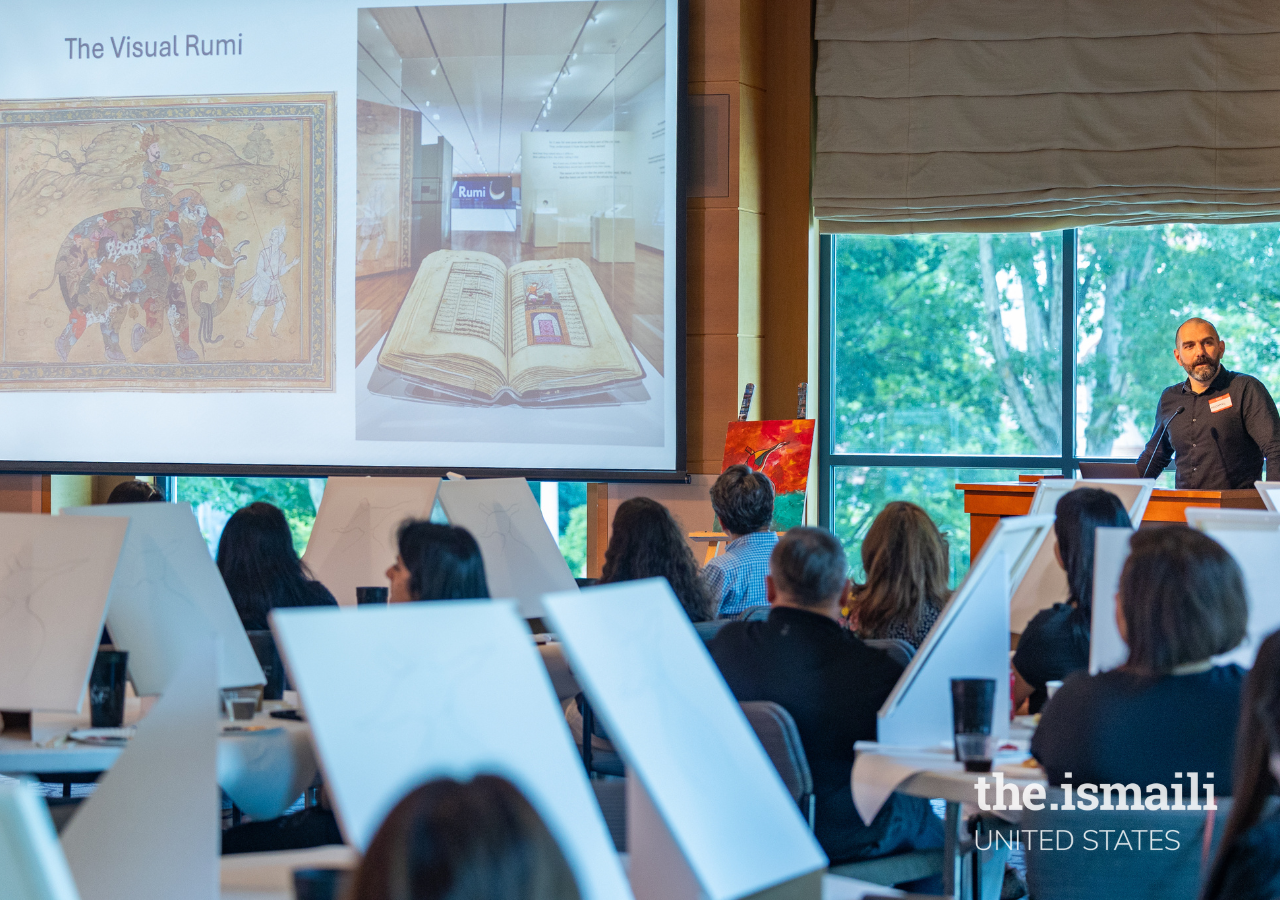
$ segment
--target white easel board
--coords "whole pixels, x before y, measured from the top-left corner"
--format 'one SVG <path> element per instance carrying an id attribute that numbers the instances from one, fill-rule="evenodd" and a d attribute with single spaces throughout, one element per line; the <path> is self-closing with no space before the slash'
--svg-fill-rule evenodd
<path id="1" fill-rule="evenodd" d="M 629 789 L 629 801 L 657 814 L 639 819 L 644 834 L 629 835 L 631 875 L 638 898 L 655 896 L 636 878 L 644 873 L 686 871 L 692 878 L 677 882 L 666 896 L 685 896 L 693 879 L 706 900 L 740 898 L 823 870 L 826 858 L 679 603 L 664 579 L 649 579 L 545 596 L 542 602 L 566 649 L 572 668 L 638 782 Z"/>
<path id="2" fill-rule="evenodd" d="M 210 638 L 201 644 L 193 645 L 152 710 L 143 718 L 122 754 L 74 816 L 60 838 L 83 900 L 219 900 L 220 805 L 217 778 L 216 650 Z"/>
<path id="3" fill-rule="evenodd" d="M 1187 507 L 1184 515 L 1189 526 L 1202 532 L 1215 534 L 1225 531 L 1280 531 L 1280 513 L 1261 510 L 1209 508 L 1203 507 Z"/>
<path id="4" fill-rule="evenodd" d="M 477 773 L 493 773 L 510 779 L 538 810 L 574 869 L 583 898 L 602 900 L 631 897 L 622 869 L 546 672 L 512 601 L 455 601 L 368 607 L 359 610 L 287 609 L 272 613 L 272 628 L 294 684 L 299 691 L 337 817 L 347 842 L 364 851 L 389 810 L 413 788 L 438 776 L 466 780 Z"/>
<path id="5" fill-rule="evenodd" d="M 1117 668 L 1127 660 L 1128 649 L 1120 634 L 1116 619 L 1116 596 L 1124 563 L 1129 553 L 1129 542 L 1134 530 L 1120 527 L 1100 527 L 1095 530 L 1094 578 L 1092 603 L 1089 672 L 1093 674 Z"/>
<path id="6" fill-rule="evenodd" d="M 542 515 L 541 509 L 526 480 L 521 478 L 490 479 L 446 480 L 440 484 L 437 496 L 441 508 L 449 523 L 466 528 L 476 538 L 481 550 L 491 596 L 516 598 L 524 618 L 542 617 L 541 594 L 577 589 L 577 585 Z"/>
<path id="7" fill-rule="evenodd" d="M 988 678 L 996 680 L 992 733 L 999 738 L 1007 735 L 1010 715 L 1009 606 L 1009 580 L 1005 548 L 1016 550 L 1024 543 L 1024 535 L 1013 531 L 1002 538 L 999 524 L 963 581 L 877 714 L 877 742 L 895 746 L 932 747 L 953 742 L 951 678 Z"/>
<path id="8" fill-rule="evenodd" d="M 706 531 L 714 520 L 715 515 L 710 503 L 709 491 L 719 476 L 709 475 L 689 475 L 689 483 L 613 483 L 607 485 L 607 512 L 611 537 L 612 524 L 618 508 L 625 501 L 639 497 L 646 497 L 652 499 L 666 507 L 676 521 L 695 559 L 701 561 L 708 545 L 688 539 L 687 534 Z"/>
<path id="9" fill-rule="evenodd" d="M 1280 534 L 1269 521 L 1255 521 L 1258 527 L 1250 531 L 1237 518 L 1221 529 L 1210 527 L 1202 529 L 1232 555 L 1242 570 L 1249 609 L 1246 637 L 1238 647 L 1213 659 L 1216 664 L 1234 663 L 1250 668 L 1261 642 L 1270 634 L 1280 628 Z M 1091 639 L 1090 672 L 1104 671 L 1123 664 L 1128 656 L 1128 649 L 1121 640 L 1115 620 L 1115 595 L 1118 589 L 1121 572 L 1129 551 L 1129 542 L 1107 533 L 1118 529 L 1098 529 L 1099 541 L 1095 553 L 1095 585 Z"/>
<path id="10" fill-rule="evenodd" d="M 1065 573 L 1054 556 L 1054 540 L 1051 535 L 1039 547 L 1024 579 L 1015 586 L 1011 606 L 1011 630 L 1020 635 L 1038 612 L 1070 599 L 1070 590 Z M 1058 499 L 1073 489 L 1089 487 L 1105 490 L 1117 496 L 1125 507 L 1134 528 L 1139 526 L 1155 485 L 1154 479 L 1126 480 L 1045 479 L 1038 483 L 1030 514 L 1054 515 Z"/>
<path id="11" fill-rule="evenodd" d="M 5 900 L 80 900 L 75 884 L 57 836 L 46 804 L 31 785 L 14 781 L 0 784 L 0 869 Z"/>
<path id="12" fill-rule="evenodd" d="M 333 477 L 328 479 L 303 559 L 314 578 L 324 584 L 344 607 L 356 605 L 356 587 L 387 585 L 385 571 L 396 559 L 395 535 L 400 524 L 407 518 L 429 518 L 441 479 L 422 477 Z"/>
<path id="13" fill-rule="evenodd" d="M 99 643 L 111 585 L 129 524 L 127 519 L 74 520 L 34 514 L 4 513 L 0 515 L 0 709 L 79 712 Z"/>
<path id="14" fill-rule="evenodd" d="M 129 674 L 139 695 L 160 694 L 174 677 L 191 649 L 215 637 L 219 639 L 219 687 L 236 687 L 263 684 L 266 680 L 220 573 L 207 548 L 189 503 L 132 503 L 62 509 L 61 515 L 76 516 L 128 517 L 130 524 L 111 589 L 107 621 L 115 647 L 129 651 Z"/>
<path id="15" fill-rule="evenodd" d="M 1255 487 L 1268 510 L 1275 512 L 1280 511 L 1280 482 L 1266 481 L 1256 481 Z"/>

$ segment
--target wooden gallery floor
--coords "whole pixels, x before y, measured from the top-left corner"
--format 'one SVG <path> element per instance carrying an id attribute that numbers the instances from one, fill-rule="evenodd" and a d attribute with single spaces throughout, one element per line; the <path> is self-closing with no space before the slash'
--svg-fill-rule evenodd
<path id="1" fill-rule="evenodd" d="M 662 316 L 663 254 L 637 244 L 634 263 L 603 263 L 592 260 L 588 243 L 561 243 L 555 248 L 538 248 L 519 242 L 515 233 L 477 232 L 454 232 L 448 249 L 477 250 L 490 253 L 512 263 L 525 260 L 578 257 L 589 265 L 626 336 L 661 374 L 663 367 Z M 413 269 L 362 276 L 356 279 L 356 360 L 357 366 L 388 331 L 416 273 Z"/>

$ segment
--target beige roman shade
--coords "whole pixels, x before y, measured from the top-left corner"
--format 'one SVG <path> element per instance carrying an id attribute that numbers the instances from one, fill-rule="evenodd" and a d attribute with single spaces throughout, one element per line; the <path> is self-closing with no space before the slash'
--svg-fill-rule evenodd
<path id="1" fill-rule="evenodd" d="M 1030 231 L 1099 224 L 1280 221 L 1280 0 L 817 0 L 816 151 L 812 199 L 823 230 L 890 233 L 938 231 Z"/>

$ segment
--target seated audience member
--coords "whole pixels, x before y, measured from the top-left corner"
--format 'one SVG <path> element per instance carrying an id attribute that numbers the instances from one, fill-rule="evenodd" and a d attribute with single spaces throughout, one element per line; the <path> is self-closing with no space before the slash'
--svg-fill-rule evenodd
<path id="1" fill-rule="evenodd" d="M 1216 860 L 1206 881 L 1201 900 L 1273 900 L 1280 895 L 1280 798 L 1280 719 L 1280 631 L 1264 640 L 1245 680 L 1241 695 L 1241 713 L 1236 738 L 1233 804 L 1220 841 Z"/>
<path id="2" fill-rule="evenodd" d="M 766 590 L 771 609 L 766 621 L 728 622 L 707 647 L 738 701 L 773 701 L 787 709 L 796 723 L 813 777 L 816 800 L 816 836 L 833 863 L 872 858 L 906 850 L 941 847 L 944 831 L 927 800 L 894 793 L 870 826 L 864 824 L 855 809 L 849 784 L 856 740 L 876 740 L 876 714 L 903 671 L 901 666 L 865 644 L 841 625 L 840 605 L 847 585 L 845 555 L 838 541 L 825 530 L 801 527 L 788 530 L 772 552 Z"/>
<path id="3" fill-rule="evenodd" d="M 556 841 L 536 811 L 512 783 L 494 775 L 478 775 L 465 784 L 443 777 L 414 789 L 392 809 L 373 838 L 356 873 L 354 883 L 347 896 L 353 900 L 578 900 L 580 895 L 574 875 Z"/>
<path id="4" fill-rule="evenodd" d="M 601 575 L 600 584 L 623 582 L 653 577 L 665 577 L 692 622 L 703 622 L 713 618 L 715 612 L 698 571 L 697 564 L 682 531 L 666 507 L 650 498 L 641 497 L 628 500 L 619 505 L 614 517 Z"/>
<path id="5" fill-rule="evenodd" d="M 770 554 L 778 539 L 771 529 L 774 504 L 774 487 L 765 475 L 742 464 L 731 466 L 720 475 L 710 491 L 711 505 L 728 539 L 727 547 L 704 567 L 703 576 L 718 617 L 731 617 L 751 607 L 767 605 L 763 580 L 768 571 Z"/>
<path id="6" fill-rule="evenodd" d="M 408 519 L 400 525 L 397 535 L 398 556 L 395 563 L 386 572 L 390 585 L 390 603 L 400 602 L 490 598 L 481 551 L 473 536 L 465 528 L 432 523 L 428 521 Z"/>
<path id="7" fill-rule="evenodd" d="M 1099 527 L 1130 527 L 1130 520 L 1119 498 L 1107 491 L 1095 488 L 1081 488 L 1065 493 L 1055 506 L 1055 555 L 1059 564 L 1066 572 L 1070 591 L 1069 600 L 1041 611 L 1028 623 L 1020 638 L 1013 661 L 1016 678 L 1015 702 L 1020 706 L 1024 699 L 1030 697 L 1029 712 L 1038 713 L 1047 699 L 1047 681 L 1062 681 L 1071 673 L 1088 668 L 1090 645 L 1094 567 L 1095 530 Z"/>
<path id="8" fill-rule="evenodd" d="M 896 501 L 886 505 L 873 522 L 862 543 L 861 556 L 866 577 L 866 584 L 854 586 L 848 617 L 849 626 L 863 639 L 902 639 L 918 649 L 949 599 L 949 561 L 947 543 L 926 512 L 914 503 Z"/>
<path id="9" fill-rule="evenodd" d="M 1134 531 L 1117 594 L 1117 625 L 1130 650 L 1127 662 L 1118 669 L 1093 675 L 1073 674 L 1045 707 L 1032 742 L 1032 754 L 1044 768 L 1051 784 L 1110 783 L 1165 784 L 1184 783 L 1175 773 L 1213 773 L 1217 797 L 1232 794 L 1232 768 L 1243 671 L 1237 665 L 1215 666 L 1211 657 L 1234 649 L 1245 637 L 1248 614 L 1242 571 L 1229 554 L 1209 536 L 1183 526 Z"/>
<path id="10" fill-rule="evenodd" d="M 601 585 L 654 577 L 665 577 L 690 620 L 696 624 L 713 619 L 714 610 L 683 532 L 665 506 L 649 498 L 640 497 L 628 500 L 619 505 L 614 517 L 602 571 Z M 582 739 L 582 694 L 566 707 L 566 717 L 575 740 L 580 746 Z M 598 718 L 593 729 L 593 746 L 595 750 L 609 753 L 616 752 Z"/>
<path id="11" fill-rule="evenodd" d="M 106 501 L 107 504 L 145 502 L 163 502 L 165 498 L 151 483 L 139 480 L 132 480 L 120 483 L 111 491 Z"/>
<path id="12" fill-rule="evenodd" d="M 218 543 L 217 564 L 246 630 L 264 630 L 269 628 L 268 617 L 272 609 L 283 607 L 337 606 L 336 600 L 324 585 L 309 578 L 309 573 L 294 549 L 292 535 L 284 515 L 277 507 L 265 502 L 255 502 L 235 512 L 226 523 Z"/>

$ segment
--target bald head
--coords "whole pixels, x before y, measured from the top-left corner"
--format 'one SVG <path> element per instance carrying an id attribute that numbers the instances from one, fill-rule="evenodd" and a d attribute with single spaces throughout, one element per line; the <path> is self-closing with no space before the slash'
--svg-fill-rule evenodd
<path id="1" fill-rule="evenodd" d="M 1214 324 L 1205 319 L 1198 317 L 1192 317 L 1183 322 L 1178 328 L 1175 333 L 1175 347 L 1180 346 L 1183 329 L 1189 326 L 1196 326 L 1196 330 L 1205 329 L 1213 335 L 1214 339 L 1220 341 L 1220 336 Z"/>
<path id="2" fill-rule="evenodd" d="M 1176 332 L 1174 356 L 1178 363 L 1189 375 L 1193 390 L 1199 394 L 1207 389 L 1217 375 L 1225 349 L 1225 343 L 1221 339 L 1214 325 L 1203 318 L 1194 317 L 1185 321 Z"/>

